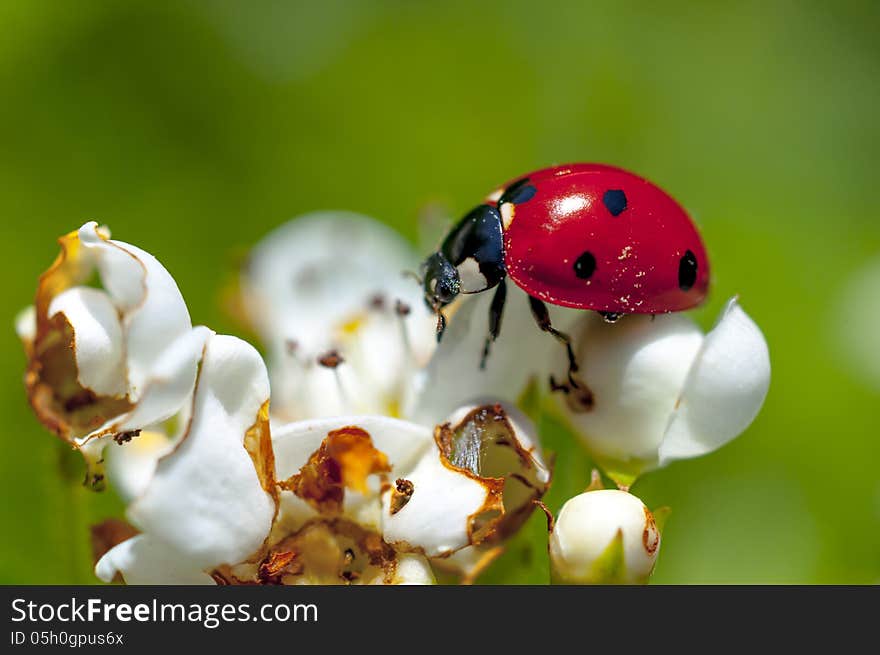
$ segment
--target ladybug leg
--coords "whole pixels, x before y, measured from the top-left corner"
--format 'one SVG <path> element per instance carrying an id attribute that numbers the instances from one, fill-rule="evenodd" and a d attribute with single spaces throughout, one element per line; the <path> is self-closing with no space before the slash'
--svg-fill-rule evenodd
<path id="1" fill-rule="evenodd" d="M 504 308 L 506 300 L 507 290 L 505 279 L 502 279 L 497 285 L 496 290 L 491 303 L 489 313 L 489 333 L 485 341 L 479 369 L 485 369 L 487 359 L 490 351 L 491 345 L 496 339 L 500 332 Z"/>
<path id="2" fill-rule="evenodd" d="M 579 368 L 574 353 L 570 337 L 566 334 L 552 327 L 548 309 L 542 301 L 532 296 L 529 296 L 530 307 L 533 316 L 539 328 L 543 331 L 550 333 L 561 343 L 566 347 L 567 354 L 569 362 L 569 374 L 579 371 Z"/>
<path id="3" fill-rule="evenodd" d="M 550 385 L 551 391 L 565 393 L 568 398 L 568 404 L 576 411 L 588 411 L 592 408 L 594 401 L 593 393 L 585 383 L 575 374 L 580 370 L 574 352 L 570 336 L 554 328 L 551 323 L 548 309 L 542 301 L 529 295 L 530 306 L 534 319 L 540 329 L 551 334 L 566 347 L 569 364 L 567 382 L 557 383 L 553 376 L 550 377 Z"/>

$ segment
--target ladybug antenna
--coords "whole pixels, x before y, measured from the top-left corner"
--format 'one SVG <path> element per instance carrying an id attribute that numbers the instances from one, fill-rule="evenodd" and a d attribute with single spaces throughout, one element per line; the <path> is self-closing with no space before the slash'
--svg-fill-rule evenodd
<path id="1" fill-rule="evenodd" d="M 414 271 L 406 270 L 401 273 L 404 278 L 410 277 L 416 280 L 420 286 L 424 283 L 423 279 L 419 274 Z"/>

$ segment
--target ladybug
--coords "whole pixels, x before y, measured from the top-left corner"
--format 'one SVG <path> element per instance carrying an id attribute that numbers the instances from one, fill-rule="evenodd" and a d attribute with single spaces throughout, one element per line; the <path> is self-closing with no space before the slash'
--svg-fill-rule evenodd
<path id="1" fill-rule="evenodd" d="M 572 372 L 577 370 L 569 337 L 552 327 L 545 303 L 599 312 L 611 323 L 626 314 L 656 314 L 685 310 L 700 304 L 708 291 L 709 267 L 706 252 L 695 225 L 681 205 L 656 185 L 626 170 L 602 164 L 578 163 L 543 169 L 518 178 L 495 191 L 460 220 L 444 239 L 439 249 L 424 261 L 421 271 L 426 303 L 438 314 L 438 341 L 446 325 L 442 310 L 460 294 L 473 294 L 494 289 L 482 366 L 500 330 L 508 277 L 528 294 L 533 316 L 541 329 L 550 333 L 567 346 Z"/>

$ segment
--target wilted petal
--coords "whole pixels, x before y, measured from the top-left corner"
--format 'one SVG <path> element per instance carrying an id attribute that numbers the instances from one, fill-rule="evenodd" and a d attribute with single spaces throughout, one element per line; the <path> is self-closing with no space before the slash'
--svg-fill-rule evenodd
<path id="1" fill-rule="evenodd" d="M 433 574 L 425 558 L 419 555 L 398 552 L 382 539 L 380 534 L 349 519 L 324 517 L 313 520 L 294 532 L 272 541 L 267 553 L 256 565 L 245 564 L 218 571 L 222 577 L 232 582 L 259 582 L 263 584 L 380 585 L 433 584 Z"/>
<path id="2" fill-rule="evenodd" d="M 459 408 L 439 430 L 441 444 L 452 464 L 484 478 L 499 478 L 504 480 L 502 501 L 504 509 L 504 517 L 499 523 L 494 534 L 486 536 L 499 540 L 515 532 L 531 514 L 534 508 L 533 500 L 539 500 L 550 486 L 551 472 L 544 462 L 534 424 L 511 403 L 494 403 L 487 400 Z"/>
<path id="3" fill-rule="evenodd" d="M 334 465 L 339 472 L 339 480 L 324 481 L 324 485 L 331 484 L 338 485 L 336 513 L 375 529 L 379 527 L 378 506 L 379 483 L 377 479 L 367 479 L 368 493 L 358 491 L 364 471 L 368 470 L 375 451 L 382 454 L 391 467 L 387 477 L 393 478 L 410 470 L 433 442 L 430 429 L 413 423 L 381 416 L 354 416 L 296 422 L 273 428 L 273 439 L 278 480 L 289 480 L 302 473 L 303 469 L 333 436 L 359 431 L 368 437 L 370 449 L 349 449 L 345 461 L 340 455 Z M 310 497 L 319 493 L 313 484 L 311 493 L 296 494 L 291 488 L 281 494 L 281 505 L 275 531 L 291 532 L 300 528 L 303 523 L 319 514 L 315 507 L 318 499 Z"/>
<path id="4" fill-rule="evenodd" d="M 60 239 L 62 251 L 50 268 L 40 277 L 33 314 L 24 313 L 16 325 L 30 359 L 26 379 L 29 400 L 40 420 L 61 438 L 80 449 L 89 464 L 89 481 L 98 488 L 103 478 L 100 468 L 102 449 L 113 432 L 142 429 L 180 412 L 191 392 L 201 345 L 192 346 L 193 332 L 186 306 L 171 276 L 151 255 L 129 244 L 110 240 L 107 231 L 90 222 Z M 84 286 L 96 272 L 103 289 Z M 149 388 L 151 399 L 142 406 L 140 402 Z M 164 376 L 173 369 L 177 377 L 173 380 Z M 185 358 L 183 362 L 170 361 L 179 356 Z"/>
<path id="5" fill-rule="evenodd" d="M 444 571 L 456 577 L 460 584 L 474 584 L 480 576 L 504 551 L 504 544 L 489 542 L 485 542 L 478 545 L 465 547 L 448 556 L 433 558 L 430 563 L 437 569 Z"/>
<path id="6" fill-rule="evenodd" d="M 141 534 L 122 542 L 103 555 L 96 565 L 95 572 L 98 577 L 105 582 L 111 582 L 117 573 L 121 574 L 125 582 L 130 585 L 207 585 L 214 584 L 212 578 L 195 564 L 181 557 L 180 553 L 145 534 Z"/>
<path id="7" fill-rule="evenodd" d="M 679 459 L 699 456 L 716 450 L 743 432 L 752 422 L 760 410 L 768 391 L 770 379 L 770 364 L 768 347 L 761 331 L 733 298 L 726 307 L 713 330 L 708 333 L 691 367 L 659 450 L 660 465 Z"/>
<path id="8" fill-rule="evenodd" d="M 189 428 L 172 453 L 159 460 L 155 475 L 143 495 L 129 507 L 129 519 L 145 533 L 169 546 L 184 559 L 202 569 L 241 561 L 257 550 L 268 533 L 275 510 L 274 498 L 265 491 L 254 461 L 244 446 L 246 435 L 264 420 L 263 411 L 269 396 L 268 378 L 262 360 L 253 348 L 238 338 L 220 335 L 208 339 L 195 391 Z"/>
<path id="9" fill-rule="evenodd" d="M 407 421 L 381 416 L 350 416 L 307 420 L 273 427 L 273 441 L 278 479 L 285 479 L 297 473 L 330 433 L 351 426 L 359 428 L 371 436 L 373 446 L 387 457 L 394 471 L 405 471 L 412 467 L 433 441 L 431 430 L 423 426 Z"/>
<path id="10" fill-rule="evenodd" d="M 448 422 L 436 428 L 433 448 L 426 453 L 413 471 L 397 481 L 383 499 L 384 534 L 390 542 L 421 551 L 430 557 L 445 556 L 467 546 L 505 537 L 517 529 L 533 510 L 532 500 L 540 498 L 549 486 L 550 473 L 542 461 L 536 444 L 530 436 L 525 417 L 511 418 L 517 413 L 496 404 L 464 407 L 453 413 Z"/>

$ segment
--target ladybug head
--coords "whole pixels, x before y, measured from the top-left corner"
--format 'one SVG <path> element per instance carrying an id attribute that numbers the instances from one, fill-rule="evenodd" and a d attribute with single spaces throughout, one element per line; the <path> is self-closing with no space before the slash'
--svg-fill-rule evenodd
<path id="1" fill-rule="evenodd" d="M 457 297 L 461 290 L 461 281 L 456 267 L 440 252 L 435 252 L 424 261 L 421 267 L 425 301 L 429 308 L 436 311 L 452 302 Z"/>

